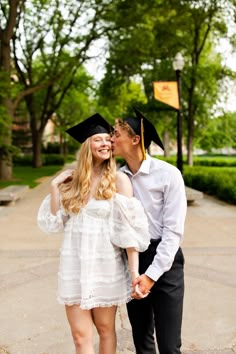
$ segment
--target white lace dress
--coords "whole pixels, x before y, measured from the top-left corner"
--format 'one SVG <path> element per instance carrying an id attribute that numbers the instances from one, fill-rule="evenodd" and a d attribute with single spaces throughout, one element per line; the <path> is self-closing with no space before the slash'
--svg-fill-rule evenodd
<path id="1" fill-rule="evenodd" d="M 38 212 L 38 224 L 41 230 L 47 233 L 56 233 L 64 232 L 64 238 L 60 252 L 60 263 L 58 275 L 58 302 L 69 305 L 78 304 L 83 309 L 90 309 L 96 307 L 103 307 L 122 304 L 131 300 L 130 296 L 131 292 L 131 281 L 126 257 L 124 249 L 130 247 L 135 247 L 140 253 L 147 249 L 150 242 L 150 236 L 148 230 L 148 221 L 141 203 L 136 198 L 128 198 L 119 194 L 115 194 L 114 198 L 107 200 L 99 200 L 91 199 L 85 207 L 77 214 L 66 215 L 62 208 L 58 211 L 55 217 L 50 211 L 50 194 L 43 201 Z"/>

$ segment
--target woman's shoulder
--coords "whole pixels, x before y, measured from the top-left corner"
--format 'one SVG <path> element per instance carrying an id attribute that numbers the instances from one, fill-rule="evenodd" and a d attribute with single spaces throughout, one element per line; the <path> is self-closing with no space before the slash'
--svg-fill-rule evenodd
<path id="1" fill-rule="evenodd" d="M 132 185 L 130 181 L 128 176 L 124 173 L 120 171 L 117 171 L 116 176 L 116 187 L 117 193 L 124 195 L 128 197 L 132 197 L 133 195 L 133 190 Z"/>
<path id="2" fill-rule="evenodd" d="M 129 177 L 123 172 L 119 170 L 119 171 L 116 172 L 116 180 L 121 181 L 121 182 L 124 181 L 129 181 Z"/>

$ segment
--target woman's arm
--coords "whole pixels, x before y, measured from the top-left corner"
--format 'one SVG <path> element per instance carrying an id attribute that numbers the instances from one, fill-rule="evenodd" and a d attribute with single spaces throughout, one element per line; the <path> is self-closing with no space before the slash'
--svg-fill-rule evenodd
<path id="1" fill-rule="evenodd" d="M 131 275 L 133 290 L 131 295 L 133 298 L 140 299 L 145 298 L 150 292 L 151 291 L 147 291 L 145 294 L 140 291 L 138 282 L 139 276 L 139 253 L 133 248 L 126 248 L 128 259 L 129 268 Z"/>
<path id="2" fill-rule="evenodd" d="M 129 268 L 131 275 L 131 277 L 132 281 L 138 277 L 139 275 L 139 252 L 136 251 L 135 248 L 131 247 L 130 248 L 126 248 L 126 252 L 127 252 Z"/>
<path id="3" fill-rule="evenodd" d="M 127 197 L 133 197 L 133 188 L 131 183 L 130 180 L 127 175 L 122 172 L 119 171 L 117 174 L 117 180 L 116 182 L 117 192 Z M 140 252 L 136 251 L 134 247 L 128 247 L 130 248 L 126 248 L 126 249 L 128 260 L 129 269 L 131 276 L 132 281 L 134 281 L 139 275 L 139 253 Z"/>
<path id="4" fill-rule="evenodd" d="M 132 297 L 137 299 L 141 299 L 147 296 L 148 296 L 149 291 L 145 294 L 142 293 L 139 289 L 138 283 L 137 282 L 137 278 L 139 278 L 139 252 L 134 249 L 136 248 L 132 247 L 128 247 L 130 248 L 126 248 L 126 250 L 128 258 L 128 263 L 132 281 L 134 284 L 132 293 Z M 116 181 L 117 193 L 122 194 L 127 197 L 133 197 L 133 188 L 131 183 L 130 180 L 127 175 L 120 171 L 117 174 L 117 183 Z"/>
<path id="5" fill-rule="evenodd" d="M 59 188 L 61 184 L 65 182 L 68 178 L 72 178 L 72 177 L 74 170 L 70 169 L 69 169 L 62 172 L 56 177 L 52 180 L 50 187 L 51 201 L 50 208 L 51 206 L 51 213 L 55 216 L 60 207 L 60 192 Z"/>

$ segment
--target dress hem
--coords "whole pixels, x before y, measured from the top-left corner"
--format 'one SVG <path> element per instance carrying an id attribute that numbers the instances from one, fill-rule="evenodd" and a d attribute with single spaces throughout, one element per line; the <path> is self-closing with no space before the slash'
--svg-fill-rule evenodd
<path id="1" fill-rule="evenodd" d="M 127 303 L 131 301 L 133 299 L 130 297 L 126 298 L 128 299 L 113 302 L 107 303 L 102 302 L 100 303 L 96 303 L 92 305 L 81 305 L 79 301 L 70 301 L 72 302 L 67 301 L 63 301 L 63 300 L 59 298 L 57 299 L 59 304 L 68 306 L 72 306 L 75 305 L 80 306 L 81 309 L 85 310 L 89 310 L 93 308 L 102 307 L 104 308 L 105 307 L 119 306 Z"/>

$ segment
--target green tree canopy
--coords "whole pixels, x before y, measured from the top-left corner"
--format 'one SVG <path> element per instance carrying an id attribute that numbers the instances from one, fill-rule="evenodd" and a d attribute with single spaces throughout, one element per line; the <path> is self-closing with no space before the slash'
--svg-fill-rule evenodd
<path id="1" fill-rule="evenodd" d="M 132 2 L 125 0 L 121 2 L 117 0 L 110 5 L 110 12 L 106 13 L 105 20 L 111 23 L 115 23 L 114 30 L 109 38 L 109 57 L 107 61 L 107 74 L 112 83 L 119 85 L 122 81 L 127 81 L 135 75 L 140 75 L 143 81 L 144 88 L 148 103 L 147 112 L 150 108 L 161 109 L 161 105 L 153 105 L 153 93 L 152 82 L 160 80 L 172 80 L 176 78 L 172 65 L 173 58 L 177 52 L 181 51 L 185 59 L 185 65 L 182 77 L 182 98 L 184 118 L 186 122 L 186 142 L 188 150 L 188 163 L 192 164 L 193 139 L 203 122 L 212 117 L 213 108 L 219 98 L 221 93 L 219 89 L 226 75 L 233 77 L 232 72 L 223 67 L 221 55 L 216 52 L 215 47 L 218 39 L 229 35 L 227 24 L 233 13 L 228 8 L 232 1 L 210 0 L 197 1 L 193 0 L 183 1 L 172 0 L 166 1 L 160 0 L 138 1 Z M 162 119 L 173 117 L 170 113 L 162 115 Z M 173 120 L 171 126 L 175 126 Z"/>

